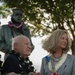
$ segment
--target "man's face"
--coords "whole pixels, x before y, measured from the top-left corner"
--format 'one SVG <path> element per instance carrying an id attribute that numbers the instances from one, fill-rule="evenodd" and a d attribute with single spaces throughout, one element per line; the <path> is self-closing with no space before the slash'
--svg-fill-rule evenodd
<path id="1" fill-rule="evenodd" d="M 29 56 L 31 52 L 31 48 L 32 50 L 31 45 L 29 39 L 22 39 L 18 45 L 18 49 L 22 57 L 24 57 L 24 58 Z"/>
<path id="2" fill-rule="evenodd" d="M 20 10 L 14 10 L 13 13 L 12 17 L 15 21 L 20 23 L 22 20 L 23 12 Z"/>

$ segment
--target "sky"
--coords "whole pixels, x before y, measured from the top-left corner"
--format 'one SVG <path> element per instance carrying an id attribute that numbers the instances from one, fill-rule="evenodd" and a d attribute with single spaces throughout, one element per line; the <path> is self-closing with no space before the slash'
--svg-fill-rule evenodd
<path id="1" fill-rule="evenodd" d="M 37 72 L 40 71 L 41 64 L 42 58 L 48 54 L 45 50 L 42 49 L 42 45 L 41 42 L 43 38 L 44 40 L 45 36 L 43 37 L 38 37 L 40 36 L 36 37 L 33 37 L 31 38 L 33 43 L 35 47 L 35 48 L 29 57 L 30 57 L 31 62 L 32 61 L 35 68 Z M 5 24 L 9 23 L 7 22 L 10 21 L 10 17 L 8 15 L 7 19 L 0 19 L 2 25 Z M 4 53 L 0 52 L 0 53 L 2 56 L 1 60 L 3 60 L 4 56 Z"/>
<path id="2" fill-rule="evenodd" d="M 35 48 L 30 56 L 31 61 L 32 60 L 36 70 L 39 71 L 40 71 L 41 63 L 43 57 L 49 54 L 43 49 L 42 48 L 42 43 L 41 42 L 43 38 L 44 40 L 44 37 L 40 38 L 42 37 L 33 38 L 35 37 L 32 38 L 33 43 L 35 46 Z"/>

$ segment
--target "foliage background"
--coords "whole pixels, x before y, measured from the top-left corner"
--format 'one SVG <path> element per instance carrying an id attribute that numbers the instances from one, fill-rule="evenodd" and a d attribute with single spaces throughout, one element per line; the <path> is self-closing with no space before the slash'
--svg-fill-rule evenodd
<path id="1" fill-rule="evenodd" d="M 7 16 L 10 12 L 10 8 L 11 9 L 16 7 L 22 9 L 24 11 L 24 15 L 23 18 L 25 22 L 29 27 L 31 32 L 31 35 L 36 37 L 37 36 L 43 36 L 48 34 L 49 33 L 53 33 L 51 32 L 58 28 L 69 30 L 67 31 L 72 35 L 70 35 L 72 40 L 72 44 L 71 51 L 72 49 L 72 54 L 75 55 L 75 0 L 0 0 L 2 3 L 3 1 L 3 6 L 0 6 L 0 15 L 2 12 L 3 16 Z"/>

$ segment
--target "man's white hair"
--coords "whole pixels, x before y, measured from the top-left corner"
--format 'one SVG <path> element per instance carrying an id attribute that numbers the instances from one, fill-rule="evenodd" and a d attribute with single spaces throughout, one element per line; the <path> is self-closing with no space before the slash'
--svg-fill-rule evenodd
<path id="1" fill-rule="evenodd" d="M 14 43 L 19 43 L 19 41 L 21 38 L 25 38 L 27 36 L 21 35 L 19 35 L 13 38 L 12 39 L 12 50 L 14 50 Z"/>

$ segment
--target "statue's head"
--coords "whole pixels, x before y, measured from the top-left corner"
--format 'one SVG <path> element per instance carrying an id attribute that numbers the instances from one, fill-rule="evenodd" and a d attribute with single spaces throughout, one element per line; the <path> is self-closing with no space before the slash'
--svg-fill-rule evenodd
<path id="1" fill-rule="evenodd" d="M 16 8 L 14 9 L 12 9 L 12 14 L 11 18 L 16 22 L 21 23 L 23 15 L 23 10 Z"/>

